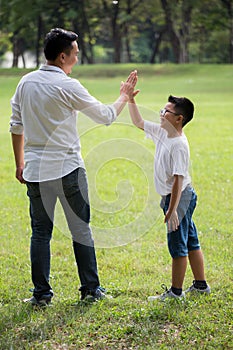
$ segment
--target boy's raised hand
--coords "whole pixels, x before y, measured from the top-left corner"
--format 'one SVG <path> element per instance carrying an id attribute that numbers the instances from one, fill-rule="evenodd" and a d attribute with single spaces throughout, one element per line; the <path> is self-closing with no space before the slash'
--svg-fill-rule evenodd
<path id="1" fill-rule="evenodd" d="M 127 82 L 121 82 L 120 93 L 123 94 L 127 95 L 128 99 L 128 101 L 132 100 L 139 92 L 139 90 L 135 90 L 134 92 L 134 89 L 137 83 L 138 78 L 136 69 L 129 74 L 129 75 L 126 81 Z"/>

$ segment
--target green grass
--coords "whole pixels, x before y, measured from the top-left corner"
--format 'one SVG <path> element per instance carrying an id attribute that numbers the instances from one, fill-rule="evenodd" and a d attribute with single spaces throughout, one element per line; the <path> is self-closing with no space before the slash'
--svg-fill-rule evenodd
<path id="1" fill-rule="evenodd" d="M 1 237 L 0 260 L 0 349 L 128 349 L 233 349 L 232 318 L 233 294 L 232 223 L 233 201 L 232 191 L 233 179 L 233 116 L 233 71 L 231 65 L 186 65 L 182 66 L 170 65 L 112 66 L 78 66 L 73 73 L 95 96 L 106 103 L 113 102 L 118 95 L 120 81 L 125 79 L 131 69 L 138 68 L 140 93 L 137 99 L 144 117 L 153 120 L 158 120 L 158 110 L 165 105 L 168 94 L 184 95 L 193 100 L 196 108 L 195 118 L 185 130 L 190 142 L 193 182 L 199 199 L 195 217 L 205 258 L 207 280 L 213 289 L 210 296 L 188 296 L 184 302 L 173 300 L 163 303 L 147 303 L 147 296 L 161 291 L 160 284 L 165 283 L 170 286 L 171 263 L 166 244 L 166 235 L 158 203 L 159 199 L 153 187 L 153 159 L 154 145 L 144 137 L 143 133 L 131 125 L 127 109 L 122 114 L 116 123 L 109 127 L 98 126 L 81 114 L 78 123 L 81 136 L 82 151 L 87 167 L 92 208 L 92 223 L 97 249 L 97 256 L 101 283 L 114 298 L 91 306 L 73 305 L 78 299 L 79 283 L 69 235 L 58 207 L 52 247 L 51 283 L 55 293 L 53 307 L 36 311 L 22 303 L 23 298 L 31 296 L 29 290 L 32 286 L 30 278 L 29 243 L 31 234 L 28 213 L 28 202 L 24 185 L 20 185 L 14 178 L 14 163 L 9 134 L 10 99 L 22 74 L 22 70 L 0 70 L 0 163 L 1 167 L 0 228 Z M 184 287 L 188 287 L 192 282 L 191 271 L 188 267 Z"/>

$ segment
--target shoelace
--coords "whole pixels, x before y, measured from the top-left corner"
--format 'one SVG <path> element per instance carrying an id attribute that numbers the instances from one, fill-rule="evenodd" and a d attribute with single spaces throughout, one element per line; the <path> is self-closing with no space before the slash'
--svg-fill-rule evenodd
<path id="1" fill-rule="evenodd" d="M 169 292 L 169 290 L 165 284 L 161 284 L 161 288 L 165 291 L 164 292 L 163 294 L 165 294 Z"/>

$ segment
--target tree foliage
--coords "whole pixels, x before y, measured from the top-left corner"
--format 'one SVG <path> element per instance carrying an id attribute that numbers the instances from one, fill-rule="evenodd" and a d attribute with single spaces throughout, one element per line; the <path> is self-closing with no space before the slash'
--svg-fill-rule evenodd
<path id="1" fill-rule="evenodd" d="M 0 0 L 0 58 L 10 49 L 13 53 L 13 60 L 12 65 L 17 67 L 20 55 L 24 59 L 24 54 L 28 50 L 34 53 L 36 67 L 40 63 L 43 50 L 43 39 L 46 33 L 53 27 L 61 27 L 77 32 L 79 36 L 79 45 L 81 53 L 81 63 L 110 62 L 145 62 L 152 63 L 169 61 L 179 63 L 198 62 L 233 63 L 233 0 L 148 0 L 144 2 L 139 0 L 52 0 L 48 1 L 42 0 Z"/>

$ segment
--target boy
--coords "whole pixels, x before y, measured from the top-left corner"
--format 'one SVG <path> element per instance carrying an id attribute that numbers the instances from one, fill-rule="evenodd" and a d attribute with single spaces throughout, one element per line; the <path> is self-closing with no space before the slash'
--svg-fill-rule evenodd
<path id="1" fill-rule="evenodd" d="M 188 292 L 210 293 L 210 288 L 206 282 L 204 271 L 204 259 L 200 246 L 195 225 L 192 219 L 192 217 L 196 204 L 197 197 L 195 192 L 191 185 L 191 178 L 188 171 L 189 165 L 189 147 L 187 139 L 183 131 L 183 127 L 193 118 L 194 108 L 193 104 L 189 99 L 182 97 L 169 96 L 168 101 L 164 108 L 160 112 L 160 125 L 149 121 L 143 120 L 138 109 L 134 98 L 140 90 L 133 91 L 133 87 L 137 78 L 137 71 L 127 83 L 132 85 L 129 95 L 129 110 L 132 121 L 139 128 L 145 131 L 147 137 L 153 140 L 156 145 L 154 171 L 155 185 L 157 192 L 161 195 L 162 199 L 160 204 L 165 216 L 164 222 L 167 224 L 167 235 L 169 252 L 172 258 L 172 284 L 170 289 L 166 289 L 162 295 L 149 297 L 149 300 L 159 299 L 163 300 L 167 298 L 180 298 L 184 296 L 182 289 L 187 266 L 187 260 L 189 260 L 194 277 L 193 285 L 185 291 Z"/>

